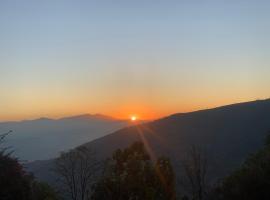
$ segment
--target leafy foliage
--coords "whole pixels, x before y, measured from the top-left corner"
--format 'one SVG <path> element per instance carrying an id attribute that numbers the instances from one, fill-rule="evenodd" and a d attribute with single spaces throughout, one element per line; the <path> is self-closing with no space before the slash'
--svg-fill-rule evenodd
<path id="1" fill-rule="evenodd" d="M 47 183 L 35 181 L 32 184 L 32 199 L 35 200 L 56 200 L 60 199 L 59 196 L 52 187 L 50 187 Z"/>
<path id="2" fill-rule="evenodd" d="M 6 148 L 0 148 L 0 199 L 3 200 L 58 200 L 57 195 L 53 189 L 48 185 L 44 183 L 40 183 L 35 181 L 33 177 L 25 172 L 22 165 L 18 161 L 18 159 L 11 156 L 11 152 L 7 153 Z M 1 145 L 7 134 L 0 135 L 0 143 Z"/>
<path id="3" fill-rule="evenodd" d="M 29 200 L 31 196 L 31 186 L 30 188 L 31 179 L 24 171 L 22 167 L 15 158 L 11 158 L 9 155 L 5 155 L 2 151 L 0 154 L 0 199 L 7 200 Z"/>
<path id="4" fill-rule="evenodd" d="M 237 170 L 229 176 L 224 179 L 221 186 L 216 189 L 216 194 L 218 194 L 216 198 L 227 200 L 237 200 L 241 199 L 250 200 L 255 200 L 259 199 L 262 200 L 266 200 L 270 199 L 270 150 L 269 136 L 266 140 L 264 148 L 248 158 L 241 168 Z"/>
<path id="5" fill-rule="evenodd" d="M 112 157 L 108 162 L 108 166 L 104 173 L 104 175 L 100 181 L 95 185 L 92 199 L 99 200 L 105 199 L 110 200 L 127 200 L 131 199 L 162 200 L 170 200 L 175 199 L 175 186 L 174 173 L 171 165 L 169 159 L 165 158 L 159 158 L 155 164 L 151 161 L 150 157 L 146 151 L 143 144 L 139 142 L 135 142 L 129 147 L 123 150 L 118 149 L 114 153 Z"/>

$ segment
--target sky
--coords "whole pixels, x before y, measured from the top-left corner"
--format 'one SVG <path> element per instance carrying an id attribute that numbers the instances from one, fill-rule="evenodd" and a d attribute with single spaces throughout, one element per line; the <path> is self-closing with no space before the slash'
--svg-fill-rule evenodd
<path id="1" fill-rule="evenodd" d="M 45 0 L 0 0 L 0 121 L 28 119 L 43 117 L 58 118 L 64 116 L 86 113 L 100 113 L 119 118 L 126 118 L 134 114 L 143 119 L 152 119 L 179 112 L 186 112 L 239 102 L 270 98 L 270 1 L 228 0 L 203 1 L 199 0 L 157 0 L 153 1 L 149 0 L 97 0 Z"/>

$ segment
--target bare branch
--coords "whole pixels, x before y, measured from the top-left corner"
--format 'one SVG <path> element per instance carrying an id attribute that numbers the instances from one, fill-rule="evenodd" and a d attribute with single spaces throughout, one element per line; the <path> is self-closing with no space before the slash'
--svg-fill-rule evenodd
<path id="1" fill-rule="evenodd" d="M 208 168 L 208 164 L 206 156 L 206 153 L 200 149 L 195 147 L 193 145 L 188 153 L 187 158 L 183 163 L 184 170 L 190 186 L 191 192 L 193 199 L 198 200 L 203 200 L 206 194 L 206 186 L 207 188 L 206 181 L 206 177 Z"/>
<path id="2" fill-rule="evenodd" d="M 60 180 L 64 186 L 65 185 L 68 190 L 68 193 L 73 200 L 86 200 L 89 195 L 90 189 L 93 181 L 93 177 L 95 172 L 97 168 L 97 163 L 94 158 L 94 152 L 90 149 L 86 147 L 80 146 L 82 147 L 77 148 L 66 153 L 62 153 L 60 157 L 56 161 L 56 165 L 55 172 L 60 176 Z"/>

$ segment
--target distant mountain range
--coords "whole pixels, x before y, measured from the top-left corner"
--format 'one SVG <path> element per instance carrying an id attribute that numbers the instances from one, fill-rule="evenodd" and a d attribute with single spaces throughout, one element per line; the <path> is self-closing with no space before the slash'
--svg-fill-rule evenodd
<path id="1" fill-rule="evenodd" d="M 177 114 L 155 121 L 125 128 L 85 144 L 95 150 L 97 158 L 100 160 L 110 156 L 115 149 L 126 147 L 135 141 L 143 141 L 155 155 L 162 155 L 169 156 L 172 161 L 177 175 L 181 177 L 181 161 L 186 155 L 191 146 L 196 146 L 199 148 L 204 149 L 209 161 L 209 175 L 212 181 L 224 176 L 232 170 L 239 166 L 246 157 L 257 150 L 262 146 L 264 139 L 270 130 L 270 99 L 231 105 L 205 110 L 181 114 Z M 38 178 L 49 182 L 53 181 L 49 169 L 53 167 L 53 160 L 47 160 L 27 164 L 28 170 L 33 172 Z"/>
<path id="2" fill-rule="evenodd" d="M 11 146 L 14 151 L 14 154 L 21 160 L 42 160 L 57 157 L 61 151 L 65 151 L 87 142 L 91 141 L 129 125 L 129 120 L 119 120 L 108 116 L 97 114 L 95 115 L 86 114 L 82 115 L 57 119 L 42 118 L 34 120 L 26 120 L 18 122 L 0 122 L 0 134 L 12 129 L 13 132 L 9 134 L 5 141 L 5 146 Z"/>

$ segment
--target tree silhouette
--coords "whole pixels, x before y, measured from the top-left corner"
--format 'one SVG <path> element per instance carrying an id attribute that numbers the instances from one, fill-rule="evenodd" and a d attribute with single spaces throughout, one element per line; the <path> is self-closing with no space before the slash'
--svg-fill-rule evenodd
<path id="1" fill-rule="evenodd" d="M 200 149 L 194 146 L 192 146 L 190 150 L 188 152 L 186 160 L 183 161 L 183 164 L 185 173 L 191 194 L 193 200 L 201 200 L 205 199 L 207 193 L 207 189 L 206 178 L 208 168 L 207 157 L 205 153 Z"/>
<path id="2" fill-rule="evenodd" d="M 83 146 L 77 148 L 66 153 L 62 153 L 60 157 L 56 160 L 55 165 L 56 163 L 55 172 L 60 176 L 60 180 L 64 187 L 64 191 L 74 200 L 84 200 L 88 198 L 90 194 L 91 186 L 96 169 L 97 171 L 98 164 L 94 158 L 94 154 L 92 150 Z"/>
<path id="3" fill-rule="evenodd" d="M 9 155 L 13 152 L 11 151 L 12 152 L 7 152 L 7 150 L 11 147 L 3 147 L 3 144 L 6 137 L 11 133 L 12 133 L 12 130 L 9 131 L 5 133 L 1 134 L 0 135 L 0 154 L 1 152 L 4 156 L 4 154 L 9 154 Z"/>
<path id="4" fill-rule="evenodd" d="M 112 157 L 108 162 L 108 165 L 101 180 L 95 185 L 92 199 L 99 200 L 105 199 L 108 200 L 129 200 L 133 199 L 162 200 L 171 200 L 175 199 L 175 191 L 174 174 L 169 159 L 165 158 L 159 158 L 156 163 L 153 163 L 141 142 L 135 142 L 129 147 L 123 150 L 118 149 L 114 153 Z"/>
<path id="5" fill-rule="evenodd" d="M 7 200 L 29 200 L 31 197 L 31 189 L 30 185 L 31 181 L 30 177 L 26 174 L 22 167 L 19 163 L 17 159 L 10 157 L 9 154 L 4 154 L 4 152 L 0 152 L 0 199 Z"/>
<path id="6" fill-rule="evenodd" d="M 33 176 L 25 172 L 22 165 L 19 163 L 18 159 L 12 156 L 11 151 L 7 151 L 8 148 L 2 147 L 5 138 L 11 131 L 10 132 L 0 135 L 0 145 L 1 143 L 0 150 L 0 199 L 3 200 L 57 200 L 57 196 L 55 192 L 49 185 L 42 183 L 36 182 Z"/>
<path id="7" fill-rule="evenodd" d="M 270 136 L 268 136 L 265 142 L 265 146 L 255 154 L 250 156 L 244 163 L 241 168 L 235 171 L 229 176 L 224 179 L 220 187 L 216 188 L 216 198 L 219 197 L 219 199 L 228 200 L 237 200 L 241 199 L 250 200 L 255 200 L 259 199 L 262 200 L 266 200 L 270 199 L 270 189 L 269 191 L 270 185 Z"/>

